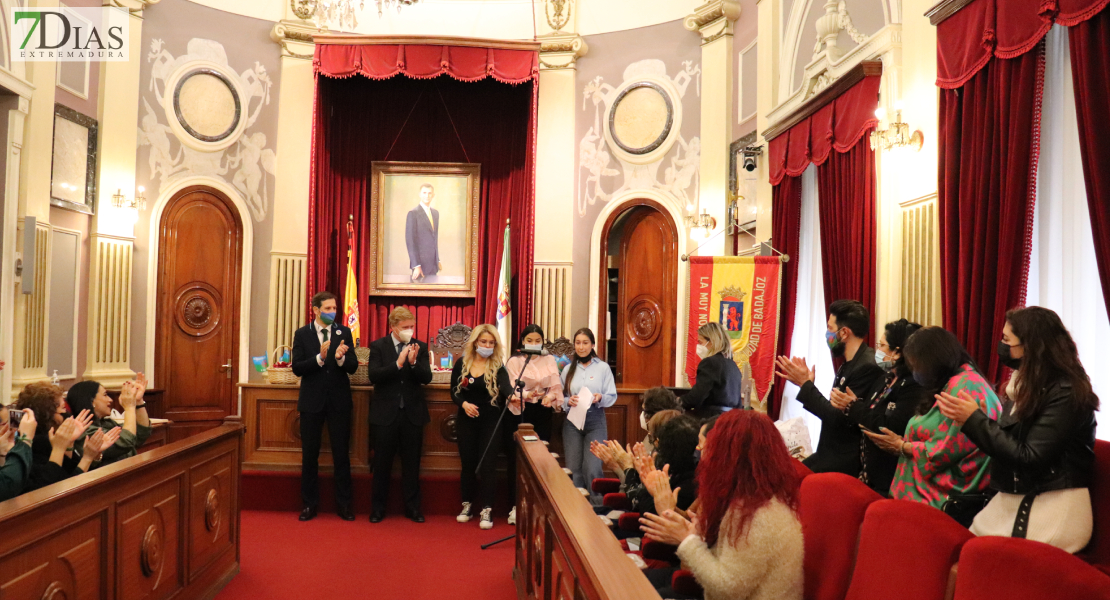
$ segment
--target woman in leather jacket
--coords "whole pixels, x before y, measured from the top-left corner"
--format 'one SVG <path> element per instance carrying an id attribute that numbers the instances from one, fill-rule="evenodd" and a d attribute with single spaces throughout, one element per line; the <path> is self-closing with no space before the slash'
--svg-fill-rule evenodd
<path id="1" fill-rule="evenodd" d="M 1094 473 L 1095 413 L 1100 403 L 1080 362 L 1074 341 L 1055 312 L 1036 306 L 1009 311 L 998 351 L 1003 365 L 1015 370 L 1007 387 L 1007 399 L 998 422 L 988 419 L 972 401 L 944 394 L 937 397 L 941 412 L 962 426 L 963 433 L 991 457 L 991 487 L 998 492 L 976 517 L 971 529 L 974 534 L 1020 537 L 1044 542 L 1074 553 L 1086 546 L 1091 537 L 1093 522 L 1089 489 Z"/>

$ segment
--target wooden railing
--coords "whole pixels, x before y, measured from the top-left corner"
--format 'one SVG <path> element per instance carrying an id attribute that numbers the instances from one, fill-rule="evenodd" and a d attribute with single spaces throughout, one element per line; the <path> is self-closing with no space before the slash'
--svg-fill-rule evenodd
<path id="1" fill-rule="evenodd" d="M 518 431 L 518 486 L 516 560 L 513 572 L 519 599 L 527 600 L 659 600 L 659 596 L 631 559 L 627 557 L 613 534 L 595 514 L 590 504 L 575 487 L 545 445 L 539 441 L 526 441 L 522 438 L 533 433 L 530 425 L 524 424 Z"/>
<path id="2" fill-rule="evenodd" d="M 232 422 L 194 436 L 0 503 L 0 600 L 124 599 L 211 598 L 238 572 L 240 543 L 239 494 L 242 425 Z"/>
<path id="3" fill-rule="evenodd" d="M 299 386 L 293 385 L 242 384 L 242 420 L 247 430 L 244 452 L 244 469 L 260 471 L 300 471 L 301 449 L 297 402 Z M 461 467 L 455 434 L 455 422 L 459 408 L 451 401 L 449 387 L 443 383 L 424 386 L 431 422 L 424 429 L 422 471 L 434 473 L 458 473 Z M 370 448 L 369 403 L 373 401 L 373 386 L 352 386 L 352 432 L 350 457 L 352 473 L 370 473 Z M 640 428 L 639 415 L 644 388 L 618 388 L 618 398 L 615 405 L 605 410 L 609 437 L 623 443 L 639 441 L 646 435 Z M 562 432 L 563 415 L 555 414 L 551 450 L 563 455 Z M 320 461 L 321 471 L 331 471 L 330 445 L 326 441 L 322 444 Z"/>

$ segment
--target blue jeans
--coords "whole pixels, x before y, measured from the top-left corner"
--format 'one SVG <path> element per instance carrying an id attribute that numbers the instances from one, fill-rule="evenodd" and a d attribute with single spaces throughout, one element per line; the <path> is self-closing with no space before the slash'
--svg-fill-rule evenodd
<path id="1" fill-rule="evenodd" d="M 575 486 L 589 490 L 591 504 L 600 505 L 602 501 L 602 495 L 592 493 L 592 481 L 603 476 L 602 462 L 590 452 L 591 441 L 603 441 L 607 439 L 607 429 L 604 409 L 596 406 L 588 410 L 584 430 L 580 430 L 567 420 L 563 423 L 563 441 L 566 467 L 572 471 L 572 479 Z"/>

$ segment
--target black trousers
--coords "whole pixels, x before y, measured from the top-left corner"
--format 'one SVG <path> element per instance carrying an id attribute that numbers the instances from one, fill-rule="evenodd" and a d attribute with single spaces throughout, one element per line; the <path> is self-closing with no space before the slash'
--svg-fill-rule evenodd
<path id="1" fill-rule="evenodd" d="M 411 423 L 402 412 L 391 425 L 372 425 L 374 440 L 372 511 L 385 513 L 389 494 L 393 461 L 396 455 L 400 453 L 402 472 L 402 488 L 405 510 L 418 512 L 421 508 L 421 495 L 419 479 L 424 426 Z"/>
<path id="2" fill-rule="evenodd" d="M 525 403 L 522 415 L 515 415 L 510 412 L 506 412 L 501 430 L 502 438 L 502 449 L 507 460 L 508 491 L 510 506 L 516 506 L 516 470 L 517 464 L 516 455 L 517 445 L 515 439 L 515 433 L 522 422 L 532 424 L 538 437 L 545 441 L 550 441 L 551 433 L 553 409 L 544 407 L 539 403 Z"/>
<path id="3" fill-rule="evenodd" d="M 300 412 L 300 430 L 302 446 L 302 465 L 301 486 L 302 500 L 305 506 L 317 507 L 319 503 L 318 470 L 318 460 L 321 446 L 323 426 L 327 423 L 334 468 L 335 496 L 337 507 L 350 507 L 352 500 L 352 485 L 349 454 L 351 421 L 351 409 L 349 405 L 344 409 L 338 410 L 329 402 L 325 402 L 324 410 L 318 413 Z"/>
<path id="4" fill-rule="evenodd" d="M 496 476 L 496 464 L 501 438 L 500 429 L 497 425 L 500 409 L 488 405 L 479 409 L 479 417 L 470 418 L 463 410 L 459 410 L 456 425 L 457 440 L 461 462 L 461 489 L 462 501 L 473 503 L 478 510 L 487 507 L 493 507 L 495 499 L 497 483 Z M 490 448 L 477 473 L 478 465 L 487 446 Z M 514 415 L 506 412 L 506 420 Z"/>

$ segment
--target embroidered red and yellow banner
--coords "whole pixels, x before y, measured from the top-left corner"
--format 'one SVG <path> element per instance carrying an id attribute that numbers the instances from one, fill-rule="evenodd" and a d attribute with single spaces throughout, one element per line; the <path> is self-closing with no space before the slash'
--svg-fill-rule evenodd
<path id="1" fill-rule="evenodd" d="M 751 378 L 753 393 L 752 406 L 765 412 L 774 376 L 779 314 L 781 263 L 779 257 L 690 257 L 690 290 L 689 321 L 686 354 L 686 373 L 692 386 L 696 381 L 696 370 L 700 360 L 696 353 L 698 327 L 712 321 L 719 322 L 729 333 L 734 359 L 745 377 Z"/>

